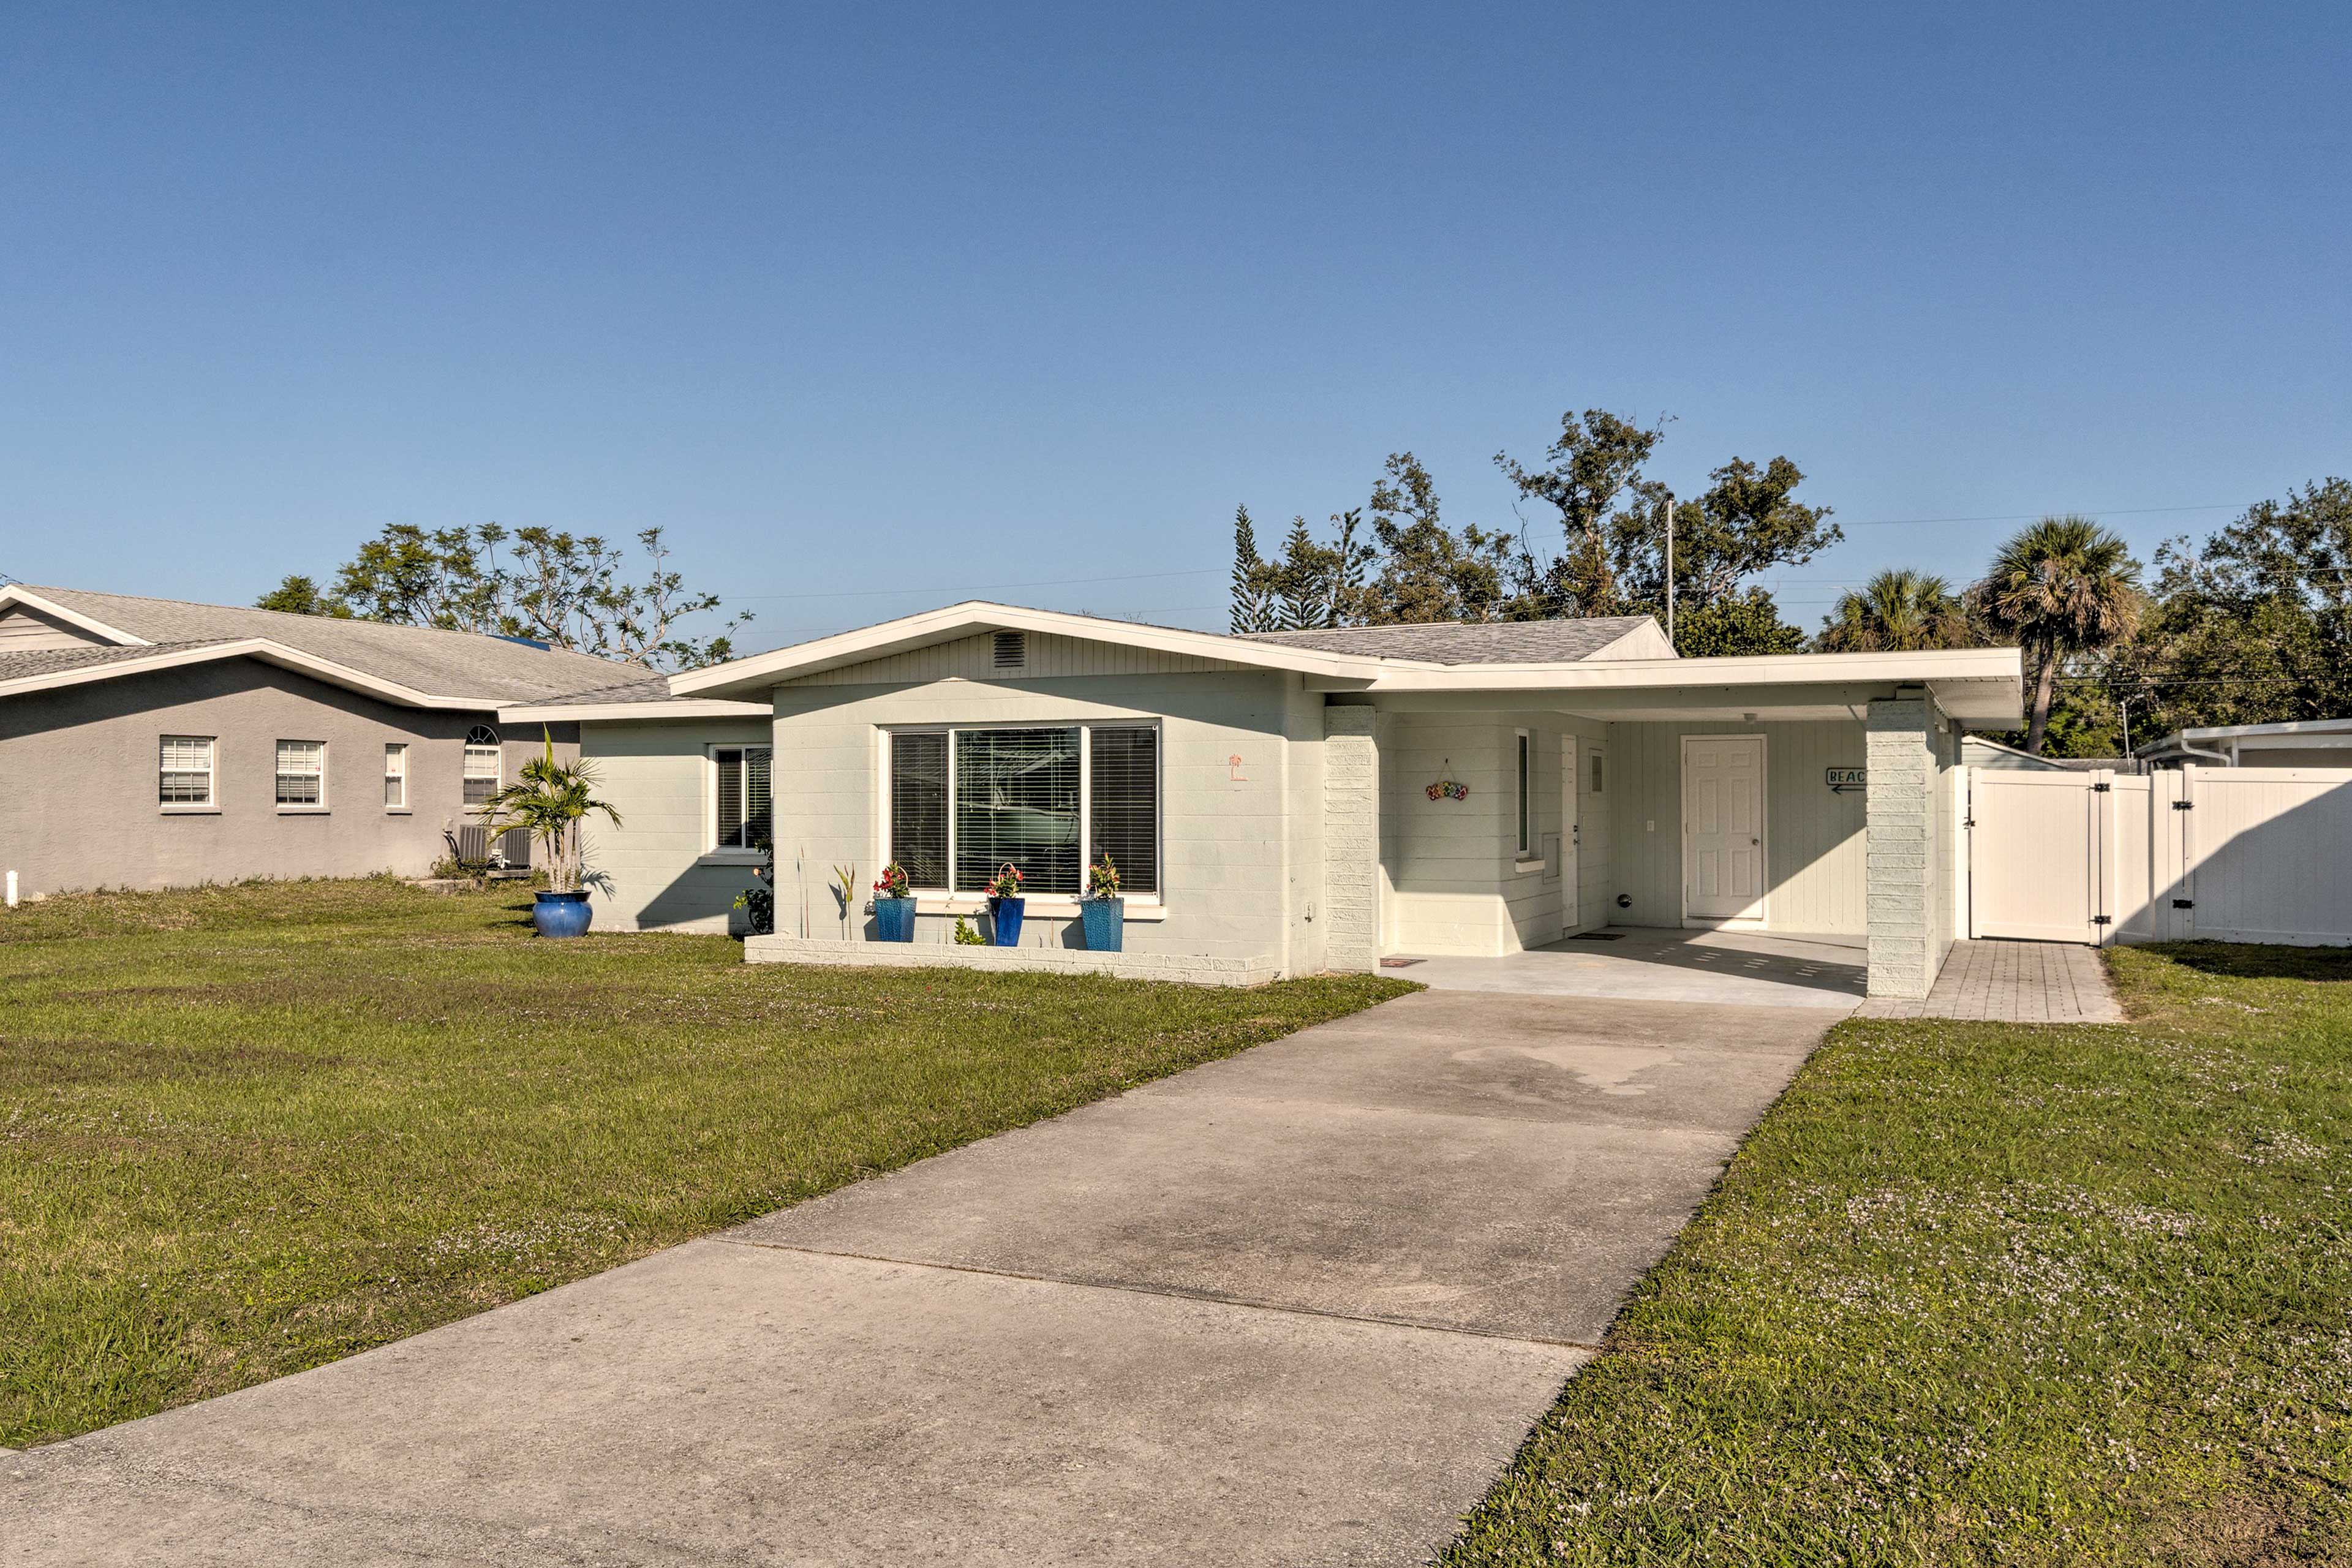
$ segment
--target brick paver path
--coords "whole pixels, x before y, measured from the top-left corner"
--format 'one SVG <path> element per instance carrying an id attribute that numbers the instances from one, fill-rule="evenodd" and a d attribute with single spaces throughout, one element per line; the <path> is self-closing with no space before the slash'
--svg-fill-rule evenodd
<path id="1" fill-rule="evenodd" d="M 1956 942 L 1929 997 L 1922 1001 L 1867 1000 L 1858 1010 L 1856 1016 L 1896 1018 L 1931 1017 L 2039 1023 L 2120 1023 L 2125 1018 L 2096 949 L 2074 944 L 2019 941 L 1980 940 Z"/>

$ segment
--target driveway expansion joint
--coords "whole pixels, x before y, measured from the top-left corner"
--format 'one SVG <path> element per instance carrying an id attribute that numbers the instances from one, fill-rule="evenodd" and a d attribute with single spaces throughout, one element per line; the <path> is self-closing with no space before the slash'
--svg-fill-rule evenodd
<path id="1" fill-rule="evenodd" d="M 965 1274 L 1083 1289 L 1178 1299 L 1252 1310 L 1409 1330 L 1415 1331 L 1598 1353 L 1603 1349 L 1599 1343 L 1580 1340 L 1507 1333 L 1413 1319 L 1341 1311 L 1261 1301 L 1228 1294 L 1176 1286 L 1104 1282 L 871 1253 L 811 1247 L 719 1234 L 699 1239 L 749 1248 Z"/>

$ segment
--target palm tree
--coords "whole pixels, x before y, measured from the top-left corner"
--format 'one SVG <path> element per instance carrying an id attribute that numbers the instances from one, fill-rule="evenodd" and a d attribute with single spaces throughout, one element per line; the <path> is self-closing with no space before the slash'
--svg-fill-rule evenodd
<path id="1" fill-rule="evenodd" d="M 1880 571 L 1858 592 L 1844 593 L 1814 640 L 1818 649 L 1828 652 L 1911 651 L 1976 646 L 1979 639 L 1962 605 L 1944 578 L 1907 569 Z"/>
<path id="2" fill-rule="evenodd" d="M 2069 656 L 2105 649 L 2131 636 L 2137 627 L 2147 601 L 2137 583 L 2138 568 L 2123 540 L 2086 517 L 2047 517 L 2020 531 L 1999 550 L 1985 578 L 1969 590 L 1969 606 L 1997 634 L 2016 637 L 2034 682 L 2025 750 L 2037 755 L 2045 737 L 2059 663 Z"/>
<path id="3" fill-rule="evenodd" d="M 580 889 L 582 871 L 581 824 L 588 816 L 601 811 L 617 827 L 622 821 L 615 808 L 593 795 L 598 778 L 594 764 L 584 759 L 567 763 L 558 761 L 550 736 L 543 756 L 522 763 L 517 782 L 499 791 L 487 805 L 488 827 L 492 836 L 520 826 L 546 847 L 550 892 L 574 892 Z"/>

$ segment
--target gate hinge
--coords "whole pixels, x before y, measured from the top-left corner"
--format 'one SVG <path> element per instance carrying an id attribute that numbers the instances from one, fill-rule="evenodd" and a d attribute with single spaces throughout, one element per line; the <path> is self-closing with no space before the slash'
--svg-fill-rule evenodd
<path id="1" fill-rule="evenodd" d="M 2111 793 L 2111 784 L 2107 783 L 2096 783 L 2092 785 L 2093 793 Z"/>
<path id="2" fill-rule="evenodd" d="M 2190 900 L 2176 898 L 2170 900 L 2171 907 L 2177 910 L 2189 910 L 2194 908 L 2194 902 Z"/>
<path id="3" fill-rule="evenodd" d="M 2106 915 L 2097 915 L 2091 918 L 2091 923 L 2099 926 L 2105 926 L 2113 923 L 2113 917 Z"/>
<path id="4" fill-rule="evenodd" d="M 2179 811 L 2186 811 L 2193 809 L 2193 802 L 2186 800 L 2179 800 L 2172 803 L 2172 809 Z"/>

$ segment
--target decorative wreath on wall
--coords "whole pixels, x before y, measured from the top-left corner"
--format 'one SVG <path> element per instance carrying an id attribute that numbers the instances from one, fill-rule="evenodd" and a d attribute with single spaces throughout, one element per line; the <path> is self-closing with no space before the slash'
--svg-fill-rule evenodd
<path id="1" fill-rule="evenodd" d="M 1469 785 L 1447 775 L 1426 786 L 1427 796 L 1433 803 L 1443 800 L 1465 801 L 1469 794 Z M 1450 775 L 1451 766 L 1450 758 L 1445 761 L 1445 771 Z"/>

